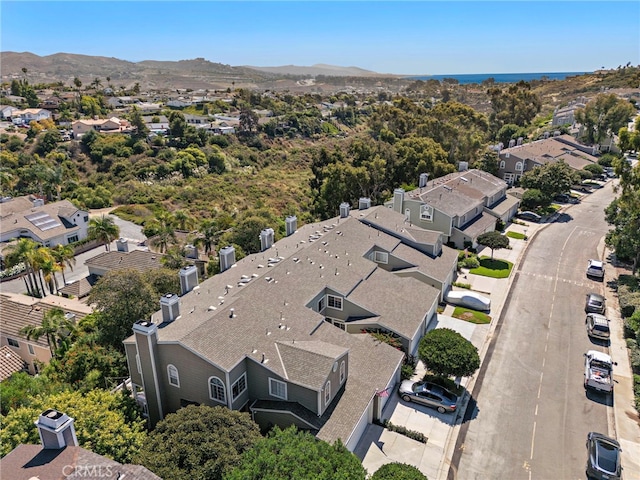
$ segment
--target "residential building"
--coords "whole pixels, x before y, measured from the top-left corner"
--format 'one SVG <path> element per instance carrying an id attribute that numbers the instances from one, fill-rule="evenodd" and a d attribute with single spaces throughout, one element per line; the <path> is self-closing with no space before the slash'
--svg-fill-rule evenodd
<path id="1" fill-rule="evenodd" d="M 11 118 L 14 125 L 28 125 L 32 121 L 38 121 L 52 118 L 52 115 L 50 111 L 42 108 L 28 108 L 21 110 L 14 110 L 11 114 Z"/>
<path id="2" fill-rule="evenodd" d="M 570 135 L 558 135 L 528 143 L 524 143 L 517 145 L 511 145 L 507 148 L 499 151 L 499 165 L 498 176 L 509 184 L 517 183 L 523 174 L 538 166 L 559 161 L 563 161 L 576 170 L 582 170 L 586 165 L 597 163 L 598 146 L 588 146 L 580 143 Z"/>
<path id="3" fill-rule="evenodd" d="M 585 108 L 587 101 L 586 97 L 583 97 L 571 102 L 566 106 L 561 107 L 557 107 L 554 111 L 552 119 L 552 126 L 569 125 L 574 126 L 575 122 L 575 112 L 579 109 Z"/>
<path id="4" fill-rule="evenodd" d="M 110 271 L 125 269 L 133 269 L 142 272 L 163 267 L 161 259 L 165 255 L 138 249 L 133 250 L 129 252 L 127 239 L 120 238 L 116 241 L 117 251 L 111 251 L 103 252 L 85 261 L 85 265 L 89 268 L 87 277 L 78 280 L 65 286 L 59 290 L 61 294 L 68 297 L 83 298 L 89 295 L 92 288 L 102 276 L 106 275 Z"/>
<path id="5" fill-rule="evenodd" d="M 12 348 L 7 345 L 2 345 L 0 348 L 0 382 L 1 382 L 11 377 L 15 373 L 27 370 L 27 364 Z"/>
<path id="6" fill-rule="evenodd" d="M 399 381 L 404 353 L 364 332 L 375 331 L 395 337 L 405 353 L 415 354 L 430 321 L 435 318 L 441 290 L 452 281 L 458 253 L 442 244 L 443 235 L 407 225 L 402 215 L 382 206 L 372 208 L 364 201 L 352 212 L 348 204 L 342 204 L 341 217 L 297 228 L 296 217 L 286 217 L 287 236 L 274 243 L 274 229 L 264 229 L 260 235 L 262 251 L 236 262 L 234 247 L 224 247 L 220 252 L 221 272 L 198 285 L 195 265 L 181 269 L 182 297 L 172 292 L 160 298 L 160 310 L 149 318 L 135 322 L 133 335 L 124 341 L 135 396 L 145 408 L 152 426 L 170 412 L 189 404 L 222 405 L 232 409 L 248 411 L 261 427 L 297 425 L 328 441 L 340 440 L 353 451 L 367 424 L 379 418 L 390 392 Z"/>
<path id="7" fill-rule="evenodd" d="M 160 480 L 162 479 L 141 465 L 123 464 L 79 447 L 74 425 L 74 419 L 52 408 L 43 412 L 38 418 L 36 423 L 41 441 L 41 445 L 32 445 L 20 444 L 0 460 L 0 469 L 3 473 L 3 477 L 12 480 L 29 480 L 40 479 L 55 480 L 88 478 L 95 479 L 99 478 L 123 480 L 129 479 L 144 480 Z"/>
<path id="8" fill-rule="evenodd" d="M 481 170 L 474 169 L 452 173 L 428 182 L 427 174 L 422 174 L 417 189 L 407 192 L 402 189 L 396 189 L 392 200 L 384 204 L 402 215 L 410 225 L 443 233 L 446 242 L 454 245 L 458 248 L 477 245 L 477 237 L 483 233 L 495 230 L 497 219 L 507 222 L 516 214 L 519 203 L 517 198 L 506 195 L 507 184 L 498 178 Z"/>
<path id="9" fill-rule="evenodd" d="M 10 119 L 12 116 L 13 112 L 15 112 L 19 110 L 17 107 L 5 105 L 0 105 L 0 119 Z"/>
<path id="10" fill-rule="evenodd" d="M 112 117 L 108 119 L 83 119 L 74 121 L 72 127 L 75 139 L 79 139 L 86 133 L 91 130 L 94 130 L 100 133 L 127 133 L 131 130 L 128 121 L 120 119 L 116 117 Z"/>
<path id="11" fill-rule="evenodd" d="M 43 199 L 30 195 L 15 198 L 5 197 L 0 199 L 0 242 L 5 242 L 15 238 L 29 238 L 48 247 L 53 247 L 60 244 L 65 245 L 87 238 L 89 218 L 88 212 L 79 209 L 68 200 L 63 200 L 45 204 Z"/>
<path id="12" fill-rule="evenodd" d="M 0 332 L 0 346 L 7 346 L 25 362 L 26 370 L 32 374 L 37 374 L 39 370 L 39 364 L 47 364 L 51 359 L 51 351 L 45 335 L 37 339 L 28 339 L 19 331 L 28 326 L 40 326 L 45 313 L 55 308 L 61 308 L 66 313 L 68 319 L 74 322 L 78 321 L 93 311 L 90 307 L 80 302 L 56 296 L 47 296 L 41 299 L 22 294 L 0 293 L 0 310 L 2 314 L 2 328 Z"/>

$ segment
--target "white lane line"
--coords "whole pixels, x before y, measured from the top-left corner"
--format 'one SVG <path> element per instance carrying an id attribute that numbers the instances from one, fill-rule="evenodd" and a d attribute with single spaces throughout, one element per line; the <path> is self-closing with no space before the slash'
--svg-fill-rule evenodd
<path id="1" fill-rule="evenodd" d="M 531 444 L 530 460 L 534 459 L 533 458 L 534 447 L 535 439 L 536 426 L 536 422 L 534 420 L 533 428 Z"/>
<path id="2" fill-rule="evenodd" d="M 544 373 L 545 372 L 541 372 L 539 386 L 537 397 L 539 400 L 541 393 L 542 381 Z"/>

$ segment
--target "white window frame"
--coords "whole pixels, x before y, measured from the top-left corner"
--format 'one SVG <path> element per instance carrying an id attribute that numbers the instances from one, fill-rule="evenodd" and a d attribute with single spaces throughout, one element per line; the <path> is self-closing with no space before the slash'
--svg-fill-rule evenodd
<path id="1" fill-rule="evenodd" d="M 423 203 L 420 207 L 420 219 L 424 221 L 427 221 L 432 222 L 433 220 L 433 207 L 429 205 Z"/>
<path id="2" fill-rule="evenodd" d="M 232 397 L 232 401 L 236 400 L 239 396 L 240 396 L 247 390 L 247 386 L 246 373 L 243 373 L 232 385 L 231 391 Z M 238 390 L 237 394 L 236 392 L 235 394 L 234 390 L 236 386 L 240 386 L 241 383 L 243 386 L 242 390 Z"/>
<path id="3" fill-rule="evenodd" d="M 330 380 L 326 382 L 324 392 L 324 401 L 326 407 L 330 402 L 331 400 L 331 382 Z"/>
<path id="4" fill-rule="evenodd" d="M 412 221 L 411 220 L 411 210 L 408 208 L 406 208 L 405 211 L 404 216 L 405 214 L 405 220 L 408 222 Z"/>
<path id="5" fill-rule="evenodd" d="M 499 168 L 501 169 L 505 169 L 506 164 L 504 160 L 503 159 L 500 163 L 500 164 Z"/>
<path id="6" fill-rule="evenodd" d="M 344 360 L 343 360 L 340 365 L 340 383 L 343 384 L 346 378 L 346 364 Z"/>
<path id="7" fill-rule="evenodd" d="M 317 306 L 318 308 L 318 312 L 321 313 L 324 311 L 326 305 L 325 296 L 322 296 L 318 302 Z"/>
<path id="8" fill-rule="evenodd" d="M 273 378 L 269 378 L 269 394 L 274 397 L 284 400 L 288 400 L 287 393 L 287 383 Z"/>
<path id="9" fill-rule="evenodd" d="M 226 388 L 224 382 L 220 378 L 215 376 L 211 376 L 208 380 L 208 384 L 209 394 L 210 399 L 226 405 Z M 212 381 L 216 380 L 220 383 L 216 385 L 216 392 L 220 395 L 214 396 L 212 393 Z M 223 398 L 218 398 L 220 396 Z"/>
<path id="10" fill-rule="evenodd" d="M 141 363 L 140 359 L 140 355 L 138 354 L 137 353 L 135 357 L 136 361 L 136 366 L 138 373 L 142 373 Z"/>
<path id="11" fill-rule="evenodd" d="M 522 162 L 516 162 L 515 166 L 515 170 L 518 171 L 522 172 L 524 167 L 524 163 Z"/>
<path id="12" fill-rule="evenodd" d="M 34 348 L 32 344 L 27 344 L 28 346 L 28 350 L 30 355 L 34 355 L 35 357 L 35 353 Z"/>
<path id="13" fill-rule="evenodd" d="M 339 310 L 343 310 L 343 298 L 339 296 L 327 294 L 327 306 L 334 309 Z"/>
<path id="14" fill-rule="evenodd" d="M 388 253 L 386 252 L 378 251 L 374 251 L 374 261 L 378 263 L 387 264 L 388 264 Z"/>
<path id="15" fill-rule="evenodd" d="M 180 386 L 180 382 L 178 369 L 177 369 L 174 365 L 171 364 L 167 365 L 167 372 L 168 380 L 169 384 L 175 387 L 179 388 Z"/>
<path id="16" fill-rule="evenodd" d="M 15 348 L 19 348 L 20 346 L 18 341 L 12 338 L 7 337 L 7 342 L 9 346 Z"/>

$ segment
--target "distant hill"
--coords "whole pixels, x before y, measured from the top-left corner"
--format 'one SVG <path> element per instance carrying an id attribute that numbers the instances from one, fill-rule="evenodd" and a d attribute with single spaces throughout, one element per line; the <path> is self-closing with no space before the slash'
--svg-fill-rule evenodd
<path id="1" fill-rule="evenodd" d="M 3 82 L 8 82 L 15 78 L 24 78 L 23 68 L 27 69 L 27 78 L 32 83 L 44 83 L 61 82 L 70 85 L 76 76 L 86 85 L 99 78 L 103 86 L 125 87 L 129 88 L 138 82 L 142 88 L 160 88 L 223 89 L 232 86 L 250 88 L 298 88 L 301 84 L 296 80 L 320 75 L 334 77 L 398 77 L 393 75 L 378 73 L 356 67 L 344 67 L 320 64 L 308 67 L 294 65 L 275 67 L 234 66 L 212 62 L 202 58 L 174 61 L 164 61 L 148 60 L 137 62 L 132 62 L 112 57 L 94 56 L 66 53 L 58 53 L 46 56 L 39 56 L 29 52 L 0 52 L 0 72 Z"/>
<path id="2" fill-rule="evenodd" d="M 315 77 L 319 75 L 332 76 L 372 77 L 394 77 L 399 75 L 387 74 L 381 74 L 373 71 L 367 70 L 352 66 L 348 67 L 344 67 L 322 64 L 316 64 L 311 66 L 300 66 L 290 65 L 274 67 L 266 67 L 246 66 L 246 68 L 283 75 L 299 75 Z"/>

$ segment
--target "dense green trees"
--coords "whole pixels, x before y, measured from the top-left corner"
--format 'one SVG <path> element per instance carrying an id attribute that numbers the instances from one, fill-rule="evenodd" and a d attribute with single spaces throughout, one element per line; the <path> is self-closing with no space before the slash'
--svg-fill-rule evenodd
<path id="1" fill-rule="evenodd" d="M 556 195 L 568 192 L 574 184 L 579 183 L 580 179 L 578 173 L 563 161 L 559 161 L 535 167 L 531 170 L 524 173 L 520 180 L 521 186 L 525 188 L 534 188 L 539 190 L 546 198 L 551 199 Z"/>
<path id="2" fill-rule="evenodd" d="M 640 263 L 640 169 L 637 165 L 633 168 L 625 159 L 619 159 L 613 163 L 615 170 L 620 178 L 620 186 L 619 195 L 605 208 L 605 220 L 614 227 L 607 233 L 605 240 L 608 246 L 614 249 L 615 253 L 618 258 L 631 261 L 634 276 Z"/>
<path id="3" fill-rule="evenodd" d="M 56 358 L 60 352 L 64 353 L 67 350 L 70 343 L 70 338 L 76 326 L 66 318 L 65 313 L 61 308 L 57 307 L 45 312 L 42 319 L 41 325 L 28 325 L 22 328 L 20 333 L 25 336 L 28 340 L 37 340 L 42 337 L 45 337 L 50 349 L 52 358 Z"/>
<path id="4" fill-rule="evenodd" d="M 489 88 L 487 92 L 491 101 L 492 112 L 489 119 L 493 129 L 496 133 L 506 124 L 513 124 L 520 127 L 529 125 L 542 108 L 542 102 L 538 95 L 532 91 L 531 84 L 520 80 L 518 83 L 509 85 L 504 88 L 496 86 Z"/>
<path id="5" fill-rule="evenodd" d="M 220 406 L 213 407 L 189 405 L 166 417 L 157 424 L 135 460 L 164 479 L 204 479 L 211 480 L 222 479 L 233 468 L 241 463 L 241 455 L 248 450 L 261 439 L 258 427 L 252 420 L 248 413 L 236 411 Z"/>
<path id="6" fill-rule="evenodd" d="M 298 430 L 293 426 L 283 430 L 275 426 L 266 438 L 261 439 L 250 449 L 244 453 L 238 466 L 225 476 L 225 480 L 240 480 L 250 478 L 256 480 L 304 479 L 323 480 L 346 479 L 353 480 L 366 478 L 366 472 L 357 457 L 347 450 L 345 446 L 339 441 L 332 445 L 328 443 L 317 439 L 310 433 Z"/>
<path id="7" fill-rule="evenodd" d="M 446 328 L 436 328 L 424 335 L 420 342 L 418 353 L 420 358 L 424 363 L 426 368 L 437 375 L 463 377 L 472 375 L 480 367 L 480 360 L 477 348 L 456 331 Z"/>
<path id="8" fill-rule="evenodd" d="M 584 135 L 585 141 L 589 144 L 602 143 L 608 135 L 617 134 L 621 128 L 626 127 L 631 117 L 635 110 L 632 104 L 612 93 L 610 94 L 599 94 L 582 109 L 577 110 L 575 114 L 575 118 L 584 128 Z"/>
<path id="9" fill-rule="evenodd" d="M 30 400 L 29 404 L 11 410 L 0 418 L 2 426 L 0 433 L 0 451 L 3 457 L 19 444 L 39 444 L 40 440 L 34 423 L 43 411 L 52 408 L 65 413 L 75 419 L 74 425 L 79 445 L 99 454 L 124 463 L 129 463 L 145 443 L 147 437 L 144 424 L 134 400 L 125 392 L 111 392 L 99 389 L 95 389 L 87 392 L 71 391 L 40 395 Z"/>

